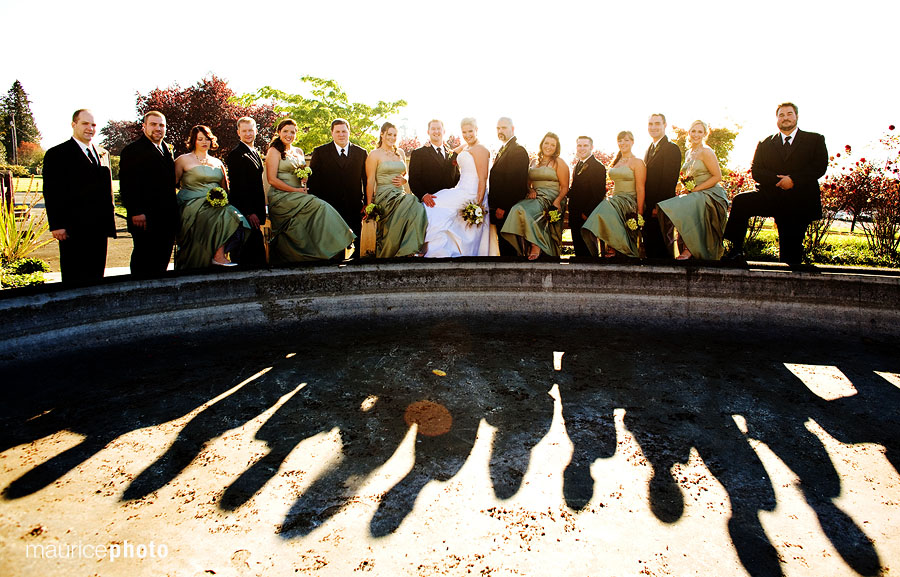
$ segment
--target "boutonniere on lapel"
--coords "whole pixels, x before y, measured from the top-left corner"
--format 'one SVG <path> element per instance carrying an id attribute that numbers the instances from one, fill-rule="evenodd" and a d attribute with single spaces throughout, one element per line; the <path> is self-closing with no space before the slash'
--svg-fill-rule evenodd
<path id="1" fill-rule="evenodd" d="M 458 166 L 457 154 L 454 152 L 450 152 L 448 157 L 450 160 L 451 164 L 454 168 Z"/>
<path id="2" fill-rule="evenodd" d="M 169 143 L 165 143 L 170 153 L 174 155 L 174 145 Z"/>
<path id="3" fill-rule="evenodd" d="M 494 158 L 494 162 L 498 162 L 496 161 L 502 156 L 506 149 L 508 144 L 508 142 L 507 142 L 500 148 Z"/>
<path id="4" fill-rule="evenodd" d="M 576 176 L 577 176 L 584 172 L 588 166 L 588 161 L 587 159 L 582 163 L 582 167 L 577 171 Z"/>
<path id="5" fill-rule="evenodd" d="M 100 165 L 109 167 L 109 154 L 107 150 L 101 147 L 97 146 L 96 148 L 98 153 Z"/>

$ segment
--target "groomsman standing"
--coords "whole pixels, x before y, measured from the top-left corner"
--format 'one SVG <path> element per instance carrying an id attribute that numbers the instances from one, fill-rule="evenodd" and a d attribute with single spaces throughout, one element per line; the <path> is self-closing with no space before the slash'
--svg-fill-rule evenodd
<path id="1" fill-rule="evenodd" d="M 751 167 L 753 179 L 758 183 L 757 190 L 735 195 L 723 238 L 732 242 L 732 248 L 723 256 L 723 260 L 743 260 L 743 246 L 749 218 L 753 216 L 773 216 L 778 230 L 780 260 L 791 265 L 801 264 L 803 251 L 802 244 L 808 224 L 822 217 L 821 192 L 818 181 L 827 171 L 828 156 L 824 137 L 820 134 L 799 130 L 797 126 L 798 109 L 795 104 L 788 102 L 777 105 L 776 116 L 779 132 L 758 143 Z"/>
<path id="2" fill-rule="evenodd" d="M 92 140 L 96 132 L 96 125 L 92 112 L 81 108 L 72 115 L 73 138 L 49 149 L 44 156 L 43 192 L 49 228 L 53 237 L 59 242 L 60 268 L 63 284 L 77 284 L 103 279 L 106 262 L 108 237 L 116 237 L 111 178 L 107 152 L 93 144 Z"/>
<path id="3" fill-rule="evenodd" d="M 572 182 L 568 195 L 569 226 L 571 231 L 576 257 L 591 257 L 590 253 L 581 234 L 581 228 L 598 204 L 603 201 L 606 195 L 606 167 L 593 156 L 593 139 L 588 136 L 579 136 L 576 141 L 576 156 L 578 161 L 573 171 Z"/>
<path id="4" fill-rule="evenodd" d="M 366 178 L 365 165 L 367 154 L 363 148 L 350 142 L 350 124 L 344 119 L 339 118 L 332 121 L 331 126 L 332 141 L 314 149 L 309 165 L 311 172 L 307 182 L 308 191 L 332 205 L 359 239 L 361 232 L 362 211 L 364 207 Z M 359 246 L 354 247 L 354 256 L 358 256 Z"/>
<path id="5" fill-rule="evenodd" d="M 525 198 L 528 192 L 528 174 L 529 158 L 526 149 L 518 144 L 514 135 L 514 126 L 511 118 L 503 117 L 498 120 L 497 127 L 498 139 L 504 143 L 495 157 L 489 176 L 489 205 L 491 212 L 491 226 L 495 225 L 498 232 L 502 229 L 507 214 L 514 204 Z M 499 248 L 501 256 L 517 256 L 516 248 L 510 243 L 500 239 Z"/>
<path id="6" fill-rule="evenodd" d="M 160 111 L 150 111 L 144 115 L 141 137 L 124 148 L 120 158 L 120 194 L 128 216 L 128 229 L 133 239 L 133 249 L 130 266 L 132 275 L 139 277 L 159 276 L 166 271 L 171 258 L 180 219 L 180 215 L 175 192 L 175 172 L 173 155 L 164 141 L 166 130 L 166 119 Z"/>
<path id="7" fill-rule="evenodd" d="M 667 125 L 665 115 L 656 112 L 648 118 L 648 132 L 653 140 L 644 157 L 647 173 L 646 177 L 644 214 L 645 224 L 643 231 L 644 246 L 647 258 L 674 258 L 674 226 L 668 218 L 657 210 L 657 204 L 676 195 L 675 190 L 679 178 L 681 163 L 681 152 L 677 145 L 669 141 L 665 133 Z"/>
<path id="8" fill-rule="evenodd" d="M 444 142 L 444 127 L 441 120 L 431 120 L 428 124 L 429 143 L 411 152 L 409 159 L 409 177 L 408 182 L 412 193 L 428 206 L 435 206 L 432 197 L 435 192 L 453 187 L 459 181 L 459 169 L 453 160 L 453 156 Z"/>
<path id="9" fill-rule="evenodd" d="M 265 264 L 265 250 L 260 225 L 265 223 L 267 208 L 267 199 L 263 184 L 264 164 L 254 145 L 257 134 L 257 125 L 255 119 L 248 117 L 242 117 L 237 122 L 237 132 L 241 142 L 227 155 L 225 161 L 228 171 L 230 188 L 228 201 L 246 217 L 252 228 L 248 239 L 240 251 L 238 262 L 243 265 Z"/>

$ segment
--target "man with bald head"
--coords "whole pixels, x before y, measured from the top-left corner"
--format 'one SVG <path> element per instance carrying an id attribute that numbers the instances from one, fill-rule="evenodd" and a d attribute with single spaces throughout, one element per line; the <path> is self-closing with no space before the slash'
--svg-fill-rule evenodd
<path id="1" fill-rule="evenodd" d="M 507 214 L 515 203 L 525 198 L 528 192 L 528 174 L 529 158 L 526 149 L 518 144 L 514 132 L 514 124 L 509 117 L 501 117 L 497 123 L 498 138 L 503 144 L 495 157 L 489 176 L 488 198 L 491 222 L 500 231 L 504 225 Z M 499 246 L 501 256 L 517 256 L 516 248 L 510 243 L 500 239 Z"/>
<path id="2" fill-rule="evenodd" d="M 102 279 L 105 271 L 108 237 L 116 237 L 109 156 L 105 150 L 93 143 L 97 127 L 92 111 L 80 108 L 72 116 L 73 138 L 47 150 L 44 158 L 43 193 L 51 235 L 59 242 L 60 268 L 63 284 L 83 284 Z"/>

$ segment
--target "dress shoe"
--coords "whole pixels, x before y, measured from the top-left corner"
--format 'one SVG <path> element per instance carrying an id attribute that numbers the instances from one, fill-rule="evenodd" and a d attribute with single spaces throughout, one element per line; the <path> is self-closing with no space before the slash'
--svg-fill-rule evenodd
<path id="1" fill-rule="evenodd" d="M 746 262 L 746 258 L 743 249 L 738 249 L 732 248 L 723 255 L 721 259 L 722 261 L 741 262 Z"/>
<path id="2" fill-rule="evenodd" d="M 217 266 L 228 267 L 239 266 L 235 263 L 230 261 L 221 262 L 214 259 L 211 259 L 211 264 Z"/>

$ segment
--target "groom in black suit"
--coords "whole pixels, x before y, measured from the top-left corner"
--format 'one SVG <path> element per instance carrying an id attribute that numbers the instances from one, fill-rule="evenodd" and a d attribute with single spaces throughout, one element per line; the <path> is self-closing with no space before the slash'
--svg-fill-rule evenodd
<path id="1" fill-rule="evenodd" d="M 567 196 L 568 200 L 569 223 L 576 257 L 590 257 L 591 255 L 581 233 L 581 229 L 592 212 L 606 196 L 606 182 L 607 174 L 605 166 L 593 156 L 593 139 L 588 136 L 579 136 L 576 140 L 576 156 L 578 160 L 573 171 L 570 189 Z"/>
<path id="2" fill-rule="evenodd" d="M 350 126 L 348 121 L 339 118 L 332 121 L 331 126 L 332 142 L 316 147 L 313 152 L 309 164 L 311 171 L 307 184 L 309 192 L 326 201 L 334 207 L 359 239 L 361 232 L 362 211 L 364 207 L 366 179 L 365 164 L 368 155 L 363 148 L 349 142 Z M 358 256 L 358 242 L 353 255 Z"/>
<path id="3" fill-rule="evenodd" d="M 669 141 L 665 133 L 667 125 L 665 115 L 656 112 L 648 118 L 648 131 L 653 141 L 645 155 L 646 175 L 644 213 L 645 225 L 642 233 L 647 258 L 674 258 L 674 227 L 671 221 L 657 210 L 657 203 L 676 196 L 675 189 L 679 178 L 681 163 L 681 151 L 677 145 Z"/>
<path id="4" fill-rule="evenodd" d="M 451 188 L 458 182 L 460 175 L 458 166 L 455 162 L 455 158 L 444 142 L 444 128 L 441 120 L 431 120 L 428 125 L 429 142 L 417 149 L 411 152 L 409 160 L 409 184 L 411 192 L 427 206 L 433 206 L 434 202 L 431 198 L 433 194 L 441 190 Z"/>
<path id="5" fill-rule="evenodd" d="M 525 198 L 528 192 L 528 174 L 529 158 L 526 149 L 518 144 L 514 135 L 514 126 L 511 118 L 503 117 L 498 120 L 497 128 L 498 139 L 504 143 L 496 155 L 490 171 L 488 197 L 491 214 L 491 224 L 496 225 L 498 236 L 502 228 L 507 214 L 514 204 Z M 499 241 L 500 256 L 517 256 L 516 247 L 504 240 Z"/>
<path id="6" fill-rule="evenodd" d="M 265 223 L 267 208 L 267 200 L 263 184 L 264 164 L 254 145 L 257 134 L 256 120 L 249 117 L 241 117 L 237 123 L 237 132 L 241 141 L 226 157 L 225 161 L 228 171 L 230 188 L 228 201 L 239 210 L 247 219 L 252 228 L 248 240 L 241 249 L 238 261 L 241 265 L 265 264 L 265 254 L 264 243 L 260 230 L 260 225 Z"/>
<path id="7" fill-rule="evenodd" d="M 91 143 L 96 130 L 95 119 L 89 110 L 82 109 L 75 112 L 72 119 L 73 137 L 47 151 L 44 158 L 43 194 L 50 232 L 59 243 L 60 267 L 63 284 L 78 284 L 102 279 L 105 271 L 108 237 L 116 237 L 111 178 L 107 152 Z"/>
<path id="8" fill-rule="evenodd" d="M 120 194 L 128 216 L 128 229 L 133 239 L 133 249 L 130 266 L 132 275 L 139 277 L 150 277 L 162 275 L 166 271 L 171 258 L 180 221 L 180 214 L 176 198 L 174 161 L 172 153 L 164 139 L 166 132 L 166 121 L 164 115 L 157 111 L 150 111 L 144 115 L 141 137 L 124 148 L 120 158 Z"/>
<path id="9" fill-rule="evenodd" d="M 803 251 L 802 244 L 808 224 L 822 217 L 821 192 L 818 181 L 827 171 L 828 156 L 824 137 L 820 134 L 802 131 L 797 128 L 798 109 L 795 104 L 788 102 L 777 106 L 776 115 L 779 132 L 761 141 L 756 149 L 751 168 L 753 178 L 758 184 L 757 190 L 735 195 L 723 238 L 732 242 L 732 247 L 722 260 L 743 260 L 743 246 L 749 218 L 753 216 L 773 216 L 778 230 L 780 260 L 791 265 L 801 264 Z"/>

